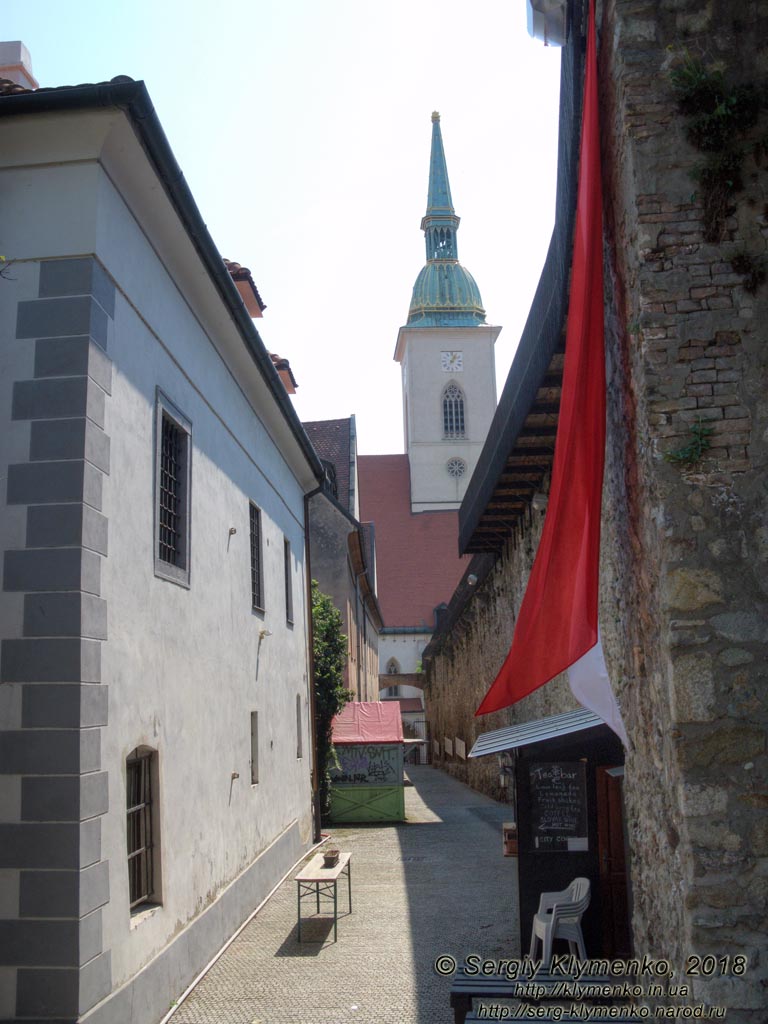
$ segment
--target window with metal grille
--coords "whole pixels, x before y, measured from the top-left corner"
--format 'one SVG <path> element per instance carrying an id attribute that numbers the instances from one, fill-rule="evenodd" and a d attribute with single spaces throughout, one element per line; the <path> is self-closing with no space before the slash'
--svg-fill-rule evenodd
<path id="1" fill-rule="evenodd" d="M 443 424 L 443 435 L 445 439 L 461 438 L 465 437 L 465 418 L 464 395 L 460 387 L 452 382 L 444 389 L 442 400 Z"/>
<path id="2" fill-rule="evenodd" d="M 293 601 L 292 580 L 291 557 L 291 549 L 290 542 L 284 538 L 284 567 L 285 589 L 285 601 L 286 619 L 288 623 L 293 623 Z"/>
<path id="3" fill-rule="evenodd" d="M 154 755 L 152 751 L 141 752 L 137 749 L 127 758 L 126 767 L 127 853 L 128 861 L 130 909 L 148 902 L 154 902 L 155 894 L 153 860 L 154 843 L 153 824 L 153 775 Z"/>
<path id="4" fill-rule="evenodd" d="M 251 773 L 251 785 L 257 785 L 259 780 L 258 747 L 258 711 L 252 711 L 250 715 L 250 723 L 251 757 L 250 761 Z"/>
<path id="5" fill-rule="evenodd" d="M 189 585 L 190 489 L 191 452 L 190 423 L 158 389 L 157 419 L 155 557 L 155 574 L 185 586 Z"/>
<path id="6" fill-rule="evenodd" d="M 296 718 L 297 740 L 297 759 L 301 759 L 303 756 L 303 741 L 302 718 L 301 695 L 297 693 L 296 698 Z"/>
<path id="7" fill-rule="evenodd" d="M 263 590 L 261 543 L 261 511 L 251 503 L 250 508 L 250 543 L 252 608 L 262 611 L 264 607 Z"/>
<path id="8" fill-rule="evenodd" d="M 159 535 L 158 554 L 161 560 L 177 566 L 182 565 L 183 493 L 184 462 L 183 458 L 184 434 L 180 427 L 168 417 L 162 415 L 159 496 Z"/>

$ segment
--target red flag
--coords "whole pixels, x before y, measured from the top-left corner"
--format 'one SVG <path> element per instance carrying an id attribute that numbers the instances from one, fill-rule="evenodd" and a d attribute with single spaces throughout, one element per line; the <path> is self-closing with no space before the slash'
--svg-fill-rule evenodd
<path id="1" fill-rule="evenodd" d="M 602 209 L 594 9 L 592 0 L 587 46 L 579 174 L 563 383 L 550 493 L 543 532 L 515 628 L 511 649 L 498 675 L 475 714 L 481 715 L 509 706 L 560 674 L 596 644 L 598 636 L 598 590 L 601 500 L 605 441 L 605 387 L 602 250 Z"/>

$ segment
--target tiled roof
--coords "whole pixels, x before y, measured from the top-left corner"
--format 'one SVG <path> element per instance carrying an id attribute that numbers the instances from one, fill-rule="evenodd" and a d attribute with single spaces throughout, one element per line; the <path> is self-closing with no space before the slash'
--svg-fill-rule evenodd
<path id="1" fill-rule="evenodd" d="M 17 94 L 22 93 L 28 93 L 33 90 L 26 88 L 11 80 L 6 78 L 0 78 L 0 96 Z"/>
<path id="2" fill-rule="evenodd" d="M 232 278 L 235 282 L 246 306 L 251 316 L 260 318 L 266 306 L 261 298 L 252 276 L 250 269 L 237 263 L 224 258 L 224 263 Z"/>
<path id="3" fill-rule="evenodd" d="M 288 394 L 295 394 L 298 386 L 290 366 L 289 360 L 274 353 L 270 353 L 270 357 L 273 363 Z"/>
<path id="4" fill-rule="evenodd" d="M 434 608 L 442 603 L 448 603 L 469 559 L 458 556 L 458 516 L 456 510 L 413 514 L 410 510 L 410 477 L 408 457 L 404 455 L 360 456 L 358 461 L 361 519 L 372 522 L 375 528 L 377 569 L 377 592 L 386 627 L 423 627 L 430 632 L 434 625 Z"/>
<path id="5" fill-rule="evenodd" d="M 350 481 L 351 418 L 304 422 L 303 426 L 312 444 L 321 460 L 332 463 L 335 469 L 338 492 L 337 499 L 346 510 L 354 514 L 354 510 L 351 506 Z"/>
<path id="6" fill-rule="evenodd" d="M 33 93 L 49 93 L 60 92 L 72 89 L 86 88 L 98 85 L 117 85 L 127 83 L 133 83 L 135 80 L 129 76 L 119 75 L 108 81 L 97 83 L 80 83 L 76 85 L 65 85 L 50 87 L 41 87 L 33 90 L 22 86 L 8 78 L 0 78 L 0 96 Z"/>

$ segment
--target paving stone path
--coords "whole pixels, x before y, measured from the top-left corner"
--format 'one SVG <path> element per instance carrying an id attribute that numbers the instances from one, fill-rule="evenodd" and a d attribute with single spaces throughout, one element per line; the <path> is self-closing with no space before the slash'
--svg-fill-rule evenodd
<path id="1" fill-rule="evenodd" d="M 434 968 L 435 958 L 444 953 L 461 962 L 470 952 L 489 957 L 519 956 L 516 859 L 502 857 L 501 824 L 510 817 L 509 808 L 477 793 L 431 766 L 409 767 L 412 786 L 406 787 L 406 824 L 331 829 L 334 844 L 352 852 L 353 914 L 347 915 L 346 881 L 339 889 L 338 943 L 334 943 L 330 919 L 303 918 L 303 944 L 297 942 L 296 885 L 292 873 L 173 1014 L 170 1024 L 449 1024 L 453 1018 L 449 1003 L 450 978 L 438 976 Z M 310 901 L 305 901 L 302 913 L 311 914 Z"/>

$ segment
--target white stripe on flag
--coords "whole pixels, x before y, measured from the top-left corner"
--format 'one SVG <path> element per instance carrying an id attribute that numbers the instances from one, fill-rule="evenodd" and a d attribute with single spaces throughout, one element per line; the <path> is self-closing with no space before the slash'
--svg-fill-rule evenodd
<path id="1" fill-rule="evenodd" d="M 625 748 L 630 747 L 620 712 L 611 685 L 600 640 L 598 634 L 598 642 L 584 655 L 568 668 L 569 685 L 574 696 L 582 706 L 593 712 L 605 722 L 621 740 Z"/>

